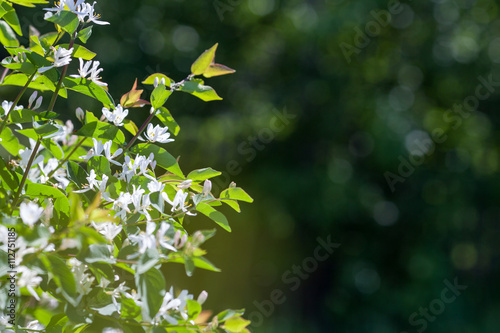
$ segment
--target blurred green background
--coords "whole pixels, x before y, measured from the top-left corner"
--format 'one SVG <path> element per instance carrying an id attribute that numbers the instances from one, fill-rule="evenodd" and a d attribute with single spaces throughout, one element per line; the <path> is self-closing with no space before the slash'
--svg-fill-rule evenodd
<path id="1" fill-rule="evenodd" d="M 208 104 L 186 94 L 175 94 L 167 105 L 182 128 L 179 137 L 167 147 L 179 160 L 184 171 L 209 166 L 224 172 L 218 188 L 235 181 L 256 199 L 253 205 L 244 205 L 242 214 L 226 211 L 234 231 L 230 235 L 222 230 L 208 244 L 209 258 L 222 269 L 222 274 L 197 270 L 193 278 L 186 277 L 181 266 L 172 266 L 167 276 L 177 288 L 188 288 L 195 294 L 205 288 L 210 295 L 206 305 L 216 311 L 228 308 L 246 308 L 256 332 L 498 332 L 500 328 L 499 267 L 500 180 L 498 174 L 500 158 L 499 104 L 500 76 L 500 23 L 498 2 L 486 0 L 386 1 L 310 0 L 216 0 L 194 1 L 172 0 L 101 0 L 96 7 L 110 26 L 96 26 L 87 47 L 96 52 L 104 70 L 102 75 L 116 101 L 130 89 L 136 77 L 141 81 L 152 73 L 162 72 L 179 81 L 187 76 L 191 64 L 203 50 L 219 42 L 216 61 L 237 70 L 236 74 L 206 80 L 225 100 Z M 318 237 L 328 240 L 341 245 L 323 262 L 305 259 L 314 255 Z M 74 120 L 74 110 L 78 105 L 100 112 L 100 107 L 78 97 L 66 105 L 60 100 L 56 107 Z M 444 289 L 455 280 L 468 287 L 450 303 L 440 301 Z M 52 29 L 39 10 L 25 10 L 42 32 Z M 131 118 L 138 123 L 147 117 L 148 109 L 131 109 Z M 187 221 L 191 226 L 211 228 L 213 224 L 197 216 Z M 272 310 L 269 301 L 277 288 L 284 293 Z M 289 272 L 295 266 L 304 264 L 310 273 Z M 468 113 L 453 107 L 465 103 L 471 106 Z M 482 79 L 489 80 L 494 83 L 476 90 Z M 475 105 L 477 93 L 489 95 Z M 390 25 L 386 23 L 388 9 L 393 11 Z M 278 123 L 276 114 L 289 114 Z M 420 312 L 432 306 L 428 316 Z"/>

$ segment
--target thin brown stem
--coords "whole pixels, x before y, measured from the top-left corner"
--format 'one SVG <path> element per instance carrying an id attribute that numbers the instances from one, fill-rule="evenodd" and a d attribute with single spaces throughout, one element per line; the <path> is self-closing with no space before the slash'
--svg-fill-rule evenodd
<path id="1" fill-rule="evenodd" d="M 75 152 L 84 142 L 87 138 L 85 137 L 77 143 L 73 149 L 65 158 L 65 159 L 60 162 L 56 168 L 49 173 L 47 177 L 50 178 L 58 169 L 64 165 Z"/>
<path id="2" fill-rule="evenodd" d="M 49 104 L 49 106 L 46 113 L 53 110 L 57 98 L 64 79 L 66 75 L 69 64 L 68 64 L 64 66 L 59 80 L 53 95 Z M 73 35 L 69 44 L 68 49 L 72 48 L 74 44 L 76 36 L 76 32 L 75 35 Z"/>
<path id="3" fill-rule="evenodd" d="M 7 123 L 9 118 L 10 113 L 12 112 L 23 95 L 26 90 L 33 79 L 37 72 L 35 71 L 28 79 L 28 80 L 22 89 L 17 96 L 7 113 L 4 120 L 0 126 L 0 134 L 1 134 Z"/>

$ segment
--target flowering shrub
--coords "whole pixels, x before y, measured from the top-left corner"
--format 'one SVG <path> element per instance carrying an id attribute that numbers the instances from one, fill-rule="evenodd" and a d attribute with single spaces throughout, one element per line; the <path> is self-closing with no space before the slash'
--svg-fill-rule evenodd
<path id="1" fill-rule="evenodd" d="M 0 0 L 0 41 L 10 55 L 2 61 L 4 71 L 1 84 L 21 87 L 17 97 L 1 104 L 0 143 L 2 150 L 0 162 L 0 276 L 1 332 L 54 332 L 248 332 L 249 321 L 242 318 L 243 310 L 226 310 L 212 317 L 210 312 L 201 310 L 208 293 L 204 291 L 196 297 L 185 290 L 179 292 L 172 289 L 162 272 L 166 263 L 184 264 L 187 276 L 191 276 L 196 267 L 213 271 L 219 271 L 206 257 L 201 245 L 215 234 L 215 230 L 198 230 L 189 234 L 182 225 L 185 215 L 205 215 L 226 231 L 231 231 L 227 218 L 216 208 L 224 204 L 240 212 L 239 202 L 253 202 L 252 198 L 242 189 L 233 184 L 217 196 L 211 189 L 211 179 L 221 173 L 208 167 L 192 171 L 185 175 L 176 159 L 163 147 L 172 143 L 180 128 L 165 105 L 171 94 L 180 90 L 206 101 L 221 100 L 214 89 L 206 85 L 199 76 L 210 77 L 232 73 L 232 69 L 214 62 L 217 44 L 205 52 L 194 62 L 186 79 L 177 82 L 161 73 L 150 75 L 142 84 L 154 86 L 149 101 L 141 99 L 144 90 L 137 90 L 137 84 L 115 104 L 100 76 L 102 70 L 95 54 L 83 46 L 92 34 L 93 24 L 106 25 L 91 5 L 81 0 L 61 0 L 52 8 L 45 8 L 45 20 L 53 22 L 57 31 L 42 35 L 30 27 L 29 46 L 21 46 L 16 36 L 22 33 L 13 4 L 27 6 L 46 4 L 46 0 Z M 68 98 L 68 91 L 78 92 L 102 103 L 102 115 L 78 108 L 75 113 L 81 124 L 75 126 L 69 121 L 61 122 L 56 106 L 57 97 Z M 150 115 L 139 129 L 127 116 L 130 108 L 141 108 Z M 69 65 L 77 57 L 79 62 L 78 73 L 67 74 Z M 28 89 L 34 90 L 26 107 L 18 104 Z M 47 104 L 41 97 L 42 92 L 52 95 Z M 69 44 L 60 42 L 69 37 Z"/>

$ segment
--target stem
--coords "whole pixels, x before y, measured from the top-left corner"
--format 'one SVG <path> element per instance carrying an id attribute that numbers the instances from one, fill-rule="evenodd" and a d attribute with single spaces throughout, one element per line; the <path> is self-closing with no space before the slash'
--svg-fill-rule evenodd
<path id="1" fill-rule="evenodd" d="M 5 68 L 0 78 L 0 84 L 3 83 L 4 80 L 9 70 L 8 68 Z"/>
<path id="2" fill-rule="evenodd" d="M 79 141 L 71 152 L 67 155 L 65 159 L 61 161 L 55 169 L 49 173 L 47 177 L 49 178 L 61 167 L 68 161 L 71 156 L 84 142 L 87 138 L 85 137 L 80 141 Z"/>
<path id="3" fill-rule="evenodd" d="M 17 104 L 23 95 L 26 90 L 33 79 L 37 72 L 35 71 L 28 79 L 27 83 L 25 85 L 19 93 L 6 115 L 4 120 L 0 126 L 0 135 L 6 125 L 10 114 L 17 105 Z M 2 80 L 3 82 L 3 77 Z"/>
<path id="4" fill-rule="evenodd" d="M 124 150 L 124 151 L 130 148 L 133 143 L 135 142 L 138 137 L 150 122 L 153 118 L 155 116 L 155 112 L 154 112 L 150 114 L 150 115 L 142 125 L 135 136 L 133 137 Z"/>
<path id="5" fill-rule="evenodd" d="M 11 208 L 11 214 L 12 214 L 17 205 L 18 201 L 28 175 L 37 152 L 40 146 L 41 142 L 40 138 L 36 143 L 36 144 L 31 155 L 27 166 L 17 192 L 16 192 Z"/>
<path id="6" fill-rule="evenodd" d="M 62 85 L 62 81 L 63 81 L 66 75 L 69 64 L 68 64 L 63 67 L 63 69 L 60 78 L 53 95 L 52 97 L 45 115 L 47 115 L 49 111 L 53 111 L 56 99 L 57 99 L 59 91 Z M 69 44 L 68 49 L 71 49 L 73 46 L 75 41 L 76 33 L 73 35 Z"/>

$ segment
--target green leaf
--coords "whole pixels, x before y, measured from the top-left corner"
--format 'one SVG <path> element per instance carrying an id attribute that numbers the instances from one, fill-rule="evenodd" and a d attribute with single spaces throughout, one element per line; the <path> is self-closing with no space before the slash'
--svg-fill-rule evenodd
<path id="1" fill-rule="evenodd" d="M 182 91 L 193 95 L 205 101 L 222 100 L 220 96 L 219 97 L 213 88 L 209 86 L 206 86 L 194 81 L 187 81 L 180 86 L 180 91 Z"/>
<path id="2" fill-rule="evenodd" d="M 99 121 L 95 121 L 85 124 L 81 129 L 77 131 L 76 135 L 97 139 L 99 142 L 99 139 L 110 140 L 118 144 L 123 144 L 125 141 L 125 137 L 123 133 L 116 125 Z"/>
<path id="3" fill-rule="evenodd" d="M 77 255 L 77 259 L 83 262 L 90 264 L 98 262 L 110 263 L 111 264 L 115 262 L 115 259 L 111 255 L 109 248 L 106 244 L 92 244 L 87 247 L 82 249 L 82 251 Z"/>
<path id="4" fill-rule="evenodd" d="M 240 212 L 241 212 L 240 206 L 236 200 L 228 199 L 221 199 L 221 203 L 222 202 L 226 204 L 235 210 L 235 211 Z"/>
<path id="5" fill-rule="evenodd" d="M 19 180 L 15 174 L 10 171 L 4 161 L 0 157 L 0 177 L 2 180 L 2 187 L 4 187 L 10 190 L 17 190 L 17 189 L 19 185 Z"/>
<path id="6" fill-rule="evenodd" d="M 6 2 L 2 2 L 0 5 L 1 5 L 3 9 L 7 11 L 2 17 L 12 28 L 19 36 L 22 36 L 22 33 L 18 17 L 15 10 L 11 5 Z"/>
<path id="7" fill-rule="evenodd" d="M 9 116 L 10 121 L 14 123 L 31 123 L 37 115 L 42 115 L 34 111 L 26 109 L 22 109 L 20 110 L 12 110 L 12 111 Z M 41 121 L 40 117 L 36 119 Z"/>
<path id="8" fill-rule="evenodd" d="M 44 197 L 61 198 L 66 198 L 66 195 L 58 189 L 54 187 L 42 184 L 32 183 L 27 183 L 26 186 L 25 194 L 29 196 L 34 199 L 40 196 Z"/>
<path id="9" fill-rule="evenodd" d="M 187 308 L 188 316 L 189 320 L 195 320 L 201 312 L 202 308 L 200 304 L 196 301 L 188 299 L 187 301 L 186 299 L 187 304 Z"/>
<path id="10" fill-rule="evenodd" d="M 196 75 L 200 75 L 203 74 L 214 60 L 215 54 L 218 44 L 217 42 L 215 45 L 203 52 L 193 64 L 192 63 L 191 70 L 192 74 Z"/>
<path id="11" fill-rule="evenodd" d="M 63 150 L 62 149 L 59 144 L 55 141 L 50 139 L 43 139 L 42 141 L 42 145 L 48 150 L 49 150 L 56 159 L 61 160 L 64 156 Z"/>
<path id="12" fill-rule="evenodd" d="M 97 54 L 89 50 L 83 46 L 74 43 L 73 48 L 74 48 L 72 56 L 75 58 L 81 58 L 84 60 L 89 60 L 93 59 L 96 55 Z M 68 50 L 69 45 L 70 44 L 62 44 L 58 47 L 63 47 Z"/>
<path id="13" fill-rule="evenodd" d="M 0 135 L 1 140 L 0 144 L 3 148 L 4 147 L 7 152 L 13 156 L 19 156 L 19 151 L 21 147 L 17 138 L 12 132 L 10 128 L 5 126 Z"/>
<path id="14" fill-rule="evenodd" d="M 220 199 L 230 199 L 242 201 L 251 203 L 254 201 L 253 200 L 243 189 L 238 187 L 233 187 L 235 188 L 229 188 L 221 192 L 220 197 Z"/>
<path id="15" fill-rule="evenodd" d="M 89 39 L 92 33 L 92 27 L 94 26 L 90 26 L 78 32 L 77 37 L 84 43 L 86 43 L 88 39 Z"/>
<path id="16" fill-rule="evenodd" d="M 227 319 L 223 326 L 222 327 L 230 332 L 234 333 L 238 333 L 242 331 L 247 326 L 251 323 L 249 320 L 246 320 L 240 317 L 232 317 L 228 319 Z"/>
<path id="17" fill-rule="evenodd" d="M 14 61 L 12 57 L 8 57 L 4 59 L 3 59 L 1 63 L 3 67 L 8 68 L 14 71 L 19 71 L 25 74 L 30 75 L 34 73 L 36 69 L 34 65 L 28 61 L 19 63 Z"/>
<path id="18" fill-rule="evenodd" d="M 134 300 L 128 298 L 122 297 L 121 300 L 121 317 L 127 319 L 132 319 L 137 317 L 141 312 L 141 307 L 137 306 Z"/>
<path id="19" fill-rule="evenodd" d="M 47 270 L 52 273 L 52 278 L 56 283 L 62 290 L 62 294 L 71 305 L 76 306 L 77 304 L 77 292 L 75 279 L 73 274 L 69 268 L 66 264 L 61 258 L 54 254 L 43 254 L 41 257 L 45 265 Z"/>
<path id="20" fill-rule="evenodd" d="M 130 152 L 137 154 L 145 155 L 147 157 L 152 153 L 154 154 L 155 160 L 159 166 L 171 172 L 180 177 L 185 178 L 180 168 L 176 159 L 169 153 L 164 149 L 156 145 L 149 143 L 141 143 L 131 148 Z"/>
<path id="21" fill-rule="evenodd" d="M 96 174 L 100 175 L 104 174 L 108 176 L 112 175 L 111 174 L 111 169 L 109 160 L 106 157 L 102 156 L 94 156 L 89 159 L 88 164 L 87 170 L 95 170 Z"/>
<path id="22" fill-rule="evenodd" d="M 141 256 L 139 259 L 136 271 L 137 274 L 142 274 L 144 273 L 156 265 L 159 261 L 159 254 L 156 248 L 148 248 Z"/>
<path id="23" fill-rule="evenodd" d="M 102 277 L 110 281 L 114 281 L 115 276 L 114 272 L 113 267 L 111 264 L 103 262 L 96 262 L 88 265 L 89 268 L 96 277 L 98 282 L 100 282 Z"/>
<path id="24" fill-rule="evenodd" d="M 49 78 L 44 75 L 40 75 L 34 80 L 29 84 L 29 88 L 36 90 L 45 91 L 49 90 L 54 92 L 56 88 L 54 84 Z M 23 87 L 27 82 L 28 78 L 25 74 L 19 73 L 15 73 L 7 76 L 3 81 L 2 85 L 10 85 L 19 86 Z M 59 94 L 62 98 L 67 98 L 67 93 L 65 89 L 60 89 Z"/>
<path id="25" fill-rule="evenodd" d="M 177 136 L 180 130 L 180 127 L 172 116 L 168 109 L 164 108 L 166 107 L 162 107 L 157 110 L 156 116 L 164 125 L 168 127 L 169 130 L 172 134 Z"/>
<path id="26" fill-rule="evenodd" d="M 166 101 L 172 93 L 172 91 L 166 89 L 165 85 L 161 84 L 159 84 L 153 91 L 151 95 L 150 101 L 152 106 L 155 110 L 163 106 Z"/>
<path id="27" fill-rule="evenodd" d="M 235 72 L 235 70 L 228 67 L 224 65 L 219 64 L 215 64 L 213 63 L 204 71 L 203 76 L 207 78 L 229 74 L 231 74 Z"/>
<path id="28" fill-rule="evenodd" d="M 3 8 L 3 4 L 7 4 L 4 2 L 2 2 L 0 6 L 0 18 L 2 18 L 8 11 L 8 9 Z"/>
<path id="29" fill-rule="evenodd" d="M 51 318 L 49 323 L 46 326 L 46 333 L 60 333 L 68 321 L 68 320 L 67 316 L 63 313 L 61 313 L 56 315 Z"/>
<path id="30" fill-rule="evenodd" d="M 54 210 L 58 220 L 58 224 L 66 224 L 69 220 L 70 208 L 69 201 L 67 197 L 59 197 L 61 198 L 57 198 L 54 202 Z"/>
<path id="31" fill-rule="evenodd" d="M 225 321 L 230 318 L 235 317 L 239 317 L 243 315 L 245 311 L 245 309 L 236 310 L 230 309 L 220 312 L 217 316 L 219 324 Z"/>
<path id="32" fill-rule="evenodd" d="M 39 137 L 38 135 L 33 128 L 28 128 L 30 129 L 17 130 L 17 132 L 23 135 L 36 141 Z"/>
<path id="33" fill-rule="evenodd" d="M 40 42 L 44 49 L 48 50 L 56 41 L 58 36 L 58 32 L 50 32 L 45 34 L 44 34 L 39 37 Z"/>
<path id="34" fill-rule="evenodd" d="M 129 119 L 126 119 L 122 122 L 124 123 L 123 127 L 129 132 L 133 135 L 135 136 L 136 135 L 138 131 L 138 127 L 137 126 L 134 122 Z"/>
<path id="35" fill-rule="evenodd" d="M 30 35 L 30 50 L 42 56 L 44 56 L 46 52 L 47 49 L 42 44 L 40 41 L 39 37 L 36 35 Z"/>
<path id="36" fill-rule="evenodd" d="M 59 127 L 52 123 L 37 122 L 33 122 L 33 129 L 38 136 L 41 137 L 45 137 L 47 138 L 53 136 L 58 133 L 61 129 L 61 127 Z M 20 133 L 24 130 L 20 130 L 19 133 Z"/>
<path id="37" fill-rule="evenodd" d="M 190 179 L 193 181 L 203 181 L 207 179 L 212 178 L 221 174 L 221 172 L 215 170 L 209 167 L 205 168 L 199 169 L 191 171 L 188 175 L 186 179 Z"/>
<path id="38" fill-rule="evenodd" d="M 87 124 L 92 122 L 99 121 L 99 120 L 92 112 L 86 111 L 85 114 L 85 119 L 84 123 Z"/>
<path id="39" fill-rule="evenodd" d="M 49 2 L 45 0 L 8 0 L 13 3 L 14 3 L 27 7 L 35 7 L 34 3 L 35 4 L 46 4 Z"/>
<path id="40" fill-rule="evenodd" d="M 152 268 L 143 274 L 137 274 L 135 278 L 138 293 L 143 302 L 143 315 L 144 319 L 150 321 L 157 313 L 163 301 L 163 297 L 165 292 L 165 281 L 161 272 L 154 268 Z"/>
<path id="41" fill-rule="evenodd" d="M 16 47 L 20 45 L 19 42 L 16 37 L 14 32 L 10 26 L 4 21 L 0 21 L 0 43 L 7 47 Z"/>
<path id="42" fill-rule="evenodd" d="M 207 259 L 204 257 L 193 257 L 193 263 L 194 263 L 196 267 L 207 270 L 216 272 L 220 272 L 221 270 L 214 265 Z"/>
<path id="43" fill-rule="evenodd" d="M 185 268 L 186 273 L 188 277 L 190 277 L 192 276 L 196 266 L 195 265 L 192 259 L 192 258 L 185 256 L 184 260 Z"/>
<path id="44" fill-rule="evenodd" d="M 231 233 L 231 229 L 228 222 L 226 217 L 223 214 L 207 204 L 203 202 L 201 202 L 196 206 L 196 210 L 208 217 L 215 222 L 225 230 Z"/>
<path id="45" fill-rule="evenodd" d="M 74 13 L 69 11 L 60 11 L 45 19 L 48 20 L 46 21 L 52 22 L 60 26 L 62 30 L 66 31 L 67 32 L 71 35 L 75 32 L 78 27 L 80 22 L 79 21 L 77 14 Z"/>
<path id="46" fill-rule="evenodd" d="M 26 123 L 30 122 L 30 124 L 33 120 L 33 118 L 37 113 L 31 110 L 23 109 L 19 110 L 12 110 L 12 111 L 9 116 L 10 121 L 14 123 Z M 8 111 L 7 109 L 6 112 Z"/>
<path id="47" fill-rule="evenodd" d="M 67 169 L 69 178 L 81 189 L 83 185 L 87 183 L 86 177 L 88 176 L 84 169 L 78 164 L 74 162 L 70 161 L 69 160 Z"/>
<path id="48" fill-rule="evenodd" d="M 102 87 L 98 85 L 92 81 L 81 78 L 73 78 L 67 77 L 63 80 L 65 88 L 69 89 L 93 98 L 101 102 L 106 108 L 114 107 L 114 102 L 108 92 Z"/>
<path id="49" fill-rule="evenodd" d="M 170 86 L 173 81 L 174 83 L 174 81 L 165 75 L 160 73 L 156 73 L 151 75 L 143 81 L 142 82 L 143 84 L 152 85 L 154 84 L 155 78 L 159 77 L 158 78 L 160 82 L 163 79 L 165 79 L 165 86 Z"/>
<path id="50" fill-rule="evenodd" d="M 220 272 L 221 270 L 214 265 L 207 259 L 203 257 L 191 257 L 190 259 L 194 265 L 196 267 L 207 270 L 216 272 Z M 185 264 L 186 262 L 185 258 L 183 257 L 176 257 L 174 258 L 170 258 L 165 261 L 173 263 Z"/>

